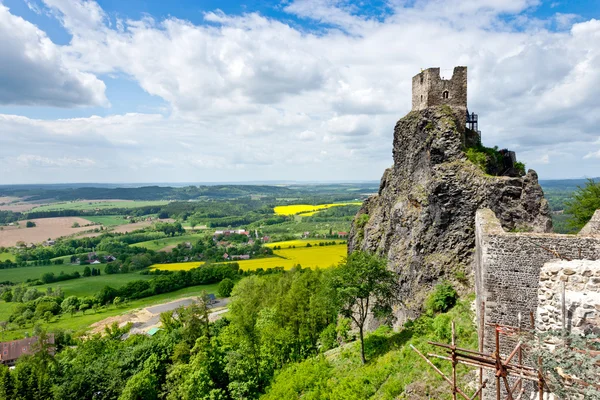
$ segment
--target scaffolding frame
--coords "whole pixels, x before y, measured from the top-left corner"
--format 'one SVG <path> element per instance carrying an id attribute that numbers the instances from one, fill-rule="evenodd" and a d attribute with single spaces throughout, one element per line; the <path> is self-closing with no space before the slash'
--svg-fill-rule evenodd
<path id="1" fill-rule="evenodd" d="M 457 347 L 455 343 L 455 325 L 453 320 L 451 341 L 451 345 L 429 341 L 428 344 L 447 350 L 447 355 L 434 354 L 430 353 L 426 356 L 411 344 L 410 347 L 450 385 L 452 392 L 452 399 L 456 400 L 458 395 L 465 400 L 483 399 L 483 389 L 487 387 L 488 380 L 483 378 L 483 370 L 493 371 L 495 382 L 497 400 L 522 400 L 525 393 L 524 381 L 529 381 L 537 384 L 539 400 L 543 400 L 546 385 L 542 372 L 542 360 L 538 357 L 538 367 L 532 367 L 523 364 L 523 342 L 520 340 L 508 356 L 503 357 L 500 351 L 501 345 L 500 336 L 519 336 L 523 334 L 522 328 L 498 324 L 485 324 L 494 328 L 495 336 L 495 351 L 491 354 Z M 480 379 L 479 386 L 475 393 L 470 397 L 457 385 L 456 368 L 458 364 L 479 369 Z M 449 377 L 433 364 L 428 357 L 450 361 L 452 365 L 452 377 Z M 509 377 L 515 377 L 515 384 L 510 384 Z M 483 341 L 483 334 L 480 334 L 480 345 Z"/>

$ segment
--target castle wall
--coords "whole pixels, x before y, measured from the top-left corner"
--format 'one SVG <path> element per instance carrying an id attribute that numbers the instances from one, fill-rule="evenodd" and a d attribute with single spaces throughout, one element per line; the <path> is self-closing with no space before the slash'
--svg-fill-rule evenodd
<path id="1" fill-rule="evenodd" d="M 538 291 L 538 303 L 536 319 L 536 329 L 540 332 L 562 330 L 563 324 L 567 330 L 575 334 L 594 332 L 600 331 L 600 261 L 580 260 L 567 261 L 563 259 L 547 262 L 542 268 L 540 274 L 540 281 Z M 563 315 L 563 287 L 564 291 L 565 315 Z"/>
<path id="2" fill-rule="evenodd" d="M 447 80 L 440 77 L 440 68 L 429 68 L 414 76 L 412 80 L 412 110 L 422 110 L 428 107 L 435 106 L 446 105 L 467 109 L 467 67 L 455 67 L 451 79 Z M 444 92 L 447 92 L 447 98 L 444 98 Z"/>
<path id="3" fill-rule="evenodd" d="M 584 235 L 567 235 L 543 233 L 517 233 L 505 232 L 493 212 L 487 208 L 476 212 L 476 251 L 474 265 L 477 311 L 477 320 L 480 330 L 482 322 L 485 328 L 483 351 L 492 353 L 495 349 L 495 338 L 494 327 L 487 326 L 488 323 L 515 326 L 519 326 L 519 313 L 521 317 L 521 328 L 531 328 L 530 313 L 536 315 L 538 307 L 538 291 L 540 287 L 540 273 L 545 264 L 558 259 L 554 251 L 567 258 L 579 260 L 600 260 L 600 237 L 594 234 Z M 501 354 L 509 354 L 516 344 L 516 339 L 502 336 Z M 493 382 L 486 390 L 485 399 L 495 391 Z M 482 320 L 482 310 L 485 316 Z"/>

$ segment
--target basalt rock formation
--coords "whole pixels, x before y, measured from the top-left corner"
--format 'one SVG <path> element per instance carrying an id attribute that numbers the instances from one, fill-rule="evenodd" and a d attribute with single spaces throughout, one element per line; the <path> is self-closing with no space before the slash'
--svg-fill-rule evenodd
<path id="1" fill-rule="evenodd" d="M 387 257 L 389 267 L 397 272 L 400 283 L 400 299 L 404 302 L 397 313 L 399 323 L 418 314 L 426 296 L 435 284 L 445 279 L 453 281 L 458 288 L 468 286 L 464 281 L 470 277 L 475 245 L 475 212 L 481 208 L 492 208 L 505 230 L 519 231 L 548 232 L 552 229 L 549 207 L 538 181 L 536 172 L 530 169 L 523 177 L 492 176 L 467 159 L 466 150 L 473 142 L 473 132 L 465 128 L 464 110 L 442 105 L 412 111 L 397 122 L 394 133 L 393 154 L 394 165 L 383 173 L 378 194 L 372 196 L 365 202 L 353 222 L 349 238 L 349 251 L 365 250 Z"/>

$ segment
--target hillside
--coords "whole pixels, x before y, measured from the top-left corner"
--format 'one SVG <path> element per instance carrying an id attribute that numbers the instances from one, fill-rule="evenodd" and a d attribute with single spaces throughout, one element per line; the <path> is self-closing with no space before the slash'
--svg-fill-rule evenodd
<path id="1" fill-rule="evenodd" d="M 378 193 L 366 200 L 354 220 L 349 239 L 349 251 L 368 250 L 388 258 L 388 266 L 398 273 L 404 305 L 398 312 L 399 322 L 418 313 L 425 296 L 433 285 L 444 279 L 456 282 L 469 275 L 475 245 L 474 220 L 476 210 L 483 207 L 492 208 L 507 230 L 546 232 L 552 231 L 550 210 L 534 171 L 530 170 L 523 176 L 496 176 L 488 174 L 497 168 L 483 167 L 471 161 L 466 153 L 479 146 L 465 127 L 464 117 L 460 109 L 453 109 L 448 106 L 437 106 L 410 112 L 395 125 L 393 148 L 394 165 L 384 172 Z"/>

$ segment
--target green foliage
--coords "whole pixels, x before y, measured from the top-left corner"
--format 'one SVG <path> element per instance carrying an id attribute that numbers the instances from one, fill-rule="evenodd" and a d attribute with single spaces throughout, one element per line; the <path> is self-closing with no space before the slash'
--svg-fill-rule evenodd
<path id="1" fill-rule="evenodd" d="M 522 176 L 526 174 L 526 166 L 523 162 L 517 161 L 514 165 L 514 167 L 519 173 Z"/>
<path id="2" fill-rule="evenodd" d="M 442 282 L 435 287 L 433 292 L 430 294 L 425 303 L 425 310 L 433 312 L 445 312 L 451 308 L 455 305 L 458 298 L 458 295 L 456 291 L 449 282 Z"/>
<path id="3" fill-rule="evenodd" d="M 31 228 L 36 227 L 36 223 L 32 221 L 27 221 L 26 224 L 26 228 Z"/>
<path id="4" fill-rule="evenodd" d="M 218 293 L 220 297 L 228 297 L 230 296 L 235 284 L 233 280 L 229 278 L 224 278 L 219 284 L 218 289 Z"/>
<path id="5" fill-rule="evenodd" d="M 571 216 L 569 223 L 573 228 L 580 229 L 590 220 L 596 210 L 600 208 L 600 181 L 597 182 L 592 179 L 588 179 L 587 183 L 582 188 L 580 185 L 573 195 L 573 199 L 566 203 L 567 206 L 565 212 Z"/>
<path id="6" fill-rule="evenodd" d="M 364 325 L 370 311 L 377 317 L 388 322 L 392 316 L 392 306 L 396 302 L 397 284 L 397 278 L 394 273 L 388 270 L 385 259 L 363 252 L 358 251 L 351 254 L 346 261 L 333 271 L 331 286 L 336 296 L 336 300 L 340 310 L 340 314 L 353 320 L 359 330 L 361 346 L 361 354 L 363 362 L 366 362 L 364 351 Z"/>

